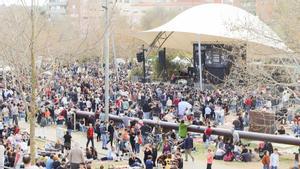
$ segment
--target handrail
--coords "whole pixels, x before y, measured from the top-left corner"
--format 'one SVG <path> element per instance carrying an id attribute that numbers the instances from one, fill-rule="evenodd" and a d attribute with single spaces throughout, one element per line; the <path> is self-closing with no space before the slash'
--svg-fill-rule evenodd
<path id="1" fill-rule="evenodd" d="M 237 131 L 239 135 L 240 138 L 248 139 L 252 140 L 261 141 L 269 141 L 269 142 L 285 144 L 292 145 L 300 146 L 300 139 L 292 136 L 284 135 L 285 136 L 280 135 L 276 135 L 261 133 L 252 132 L 244 131 Z M 143 119 L 143 123 L 146 124 L 154 126 L 155 125 L 159 125 L 164 128 L 178 130 L 178 128 L 179 124 L 175 123 L 168 122 L 162 121 L 157 121 L 145 119 Z M 230 129 L 216 128 L 212 128 L 213 132 L 214 135 L 227 136 L 231 137 L 232 135 L 232 130 Z M 188 127 L 188 131 L 193 132 L 200 133 L 204 133 L 204 132 L 207 127 L 203 126 L 189 125 Z M 124 117 L 122 117 L 115 115 L 110 114 L 108 119 L 115 121 L 123 121 Z M 90 115 L 94 115 L 94 113 L 92 112 L 81 111 L 77 111 L 76 114 L 85 115 L 89 116 Z M 133 120 L 139 121 L 141 119 L 128 117 L 128 119 L 132 121 Z"/>

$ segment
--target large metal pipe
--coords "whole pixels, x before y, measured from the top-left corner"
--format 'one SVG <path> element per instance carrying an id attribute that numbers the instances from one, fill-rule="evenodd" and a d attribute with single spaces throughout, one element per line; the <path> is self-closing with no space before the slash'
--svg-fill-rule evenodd
<path id="1" fill-rule="evenodd" d="M 293 145 L 300 146 L 300 139 L 292 136 L 284 135 L 276 135 L 260 133 L 243 131 L 236 131 L 239 133 L 239 137 L 245 139 L 260 141 L 268 141 L 273 143 L 277 143 Z M 164 128 L 179 130 L 178 129 L 179 124 L 161 121 L 157 121 L 153 120 L 143 119 L 143 123 L 145 124 L 152 125 L 159 125 Z M 213 133 L 214 135 L 227 136 L 232 136 L 232 130 L 228 129 L 218 128 L 211 128 L 213 129 Z M 202 126 L 201 126 L 192 125 L 188 126 L 188 131 L 192 132 L 203 133 L 207 127 L 203 126 Z M 108 119 L 115 121 L 121 121 L 125 118 L 120 116 L 110 114 Z M 93 115 L 95 114 L 91 112 L 77 111 L 77 114 L 82 115 Z M 128 118 L 132 121 L 133 120 L 139 121 L 141 119 L 135 118 Z"/>

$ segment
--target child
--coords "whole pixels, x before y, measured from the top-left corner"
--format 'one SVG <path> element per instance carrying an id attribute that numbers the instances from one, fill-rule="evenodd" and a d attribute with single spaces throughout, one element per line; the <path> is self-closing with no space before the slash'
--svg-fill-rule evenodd
<path id="1" fill-rule="evenodd" d="M 145 163 L 146 169 L 153 169 L 153 165 L 152 156 L 148 156 L 148 157 Z"/>
<path id="2" fill-rule="evenodd" d="M 207 169 L 211 169 L 212 168 L 213 158 L 213 154 L 211 150 L 212 149 L 208 149 L 207 160 Z"/>

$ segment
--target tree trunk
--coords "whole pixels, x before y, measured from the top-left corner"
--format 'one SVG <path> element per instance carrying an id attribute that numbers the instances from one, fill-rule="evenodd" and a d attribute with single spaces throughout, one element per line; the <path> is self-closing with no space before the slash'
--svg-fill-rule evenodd
<path id="1" fill-rule="evenodd" d="M 32 0 L 31 3 L 31 9 L 30 13 L 31 27 L 30 47 L 31 67 L 31 98 L 29 118 L 30 126 L 30 151 L 31 163 L 34 164 L 35 164 L 36 149 L 35 142 L 35 136 L 36 108 L 36 100 L 37 80 L 36 70 L 35 57 L 35 51 L 34 47 L 35 39 L 35 25 L 34 6 L 34 0 Z"/>

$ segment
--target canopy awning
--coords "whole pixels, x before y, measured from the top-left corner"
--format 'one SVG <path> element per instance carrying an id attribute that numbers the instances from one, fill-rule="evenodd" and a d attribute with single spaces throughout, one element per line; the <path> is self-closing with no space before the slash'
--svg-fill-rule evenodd
<path id="1" fill-rule="evenodd" d="M 232 44 L 247 44 L 247 49 L 250 46 L 255 47 L 255 52 L 264 52 L 265 55 L 276 50 L 285 51 L 290 51 L 278 35 L 256 16 L 249 13 L 242 9 L 226 4 L 206 4 L 193 7 L 183 12 L 167 23 L 156 28 L 139 33 L 137 36 L 148 44 L 151 44 L 158 34 L 160 32 L 173 32 L 173 34 L 164 42 L 163 47 L 178 49 L 188 51 L 192 51 L 192 43 L 196 42 L 199 40 L 203 43 Z"/>

